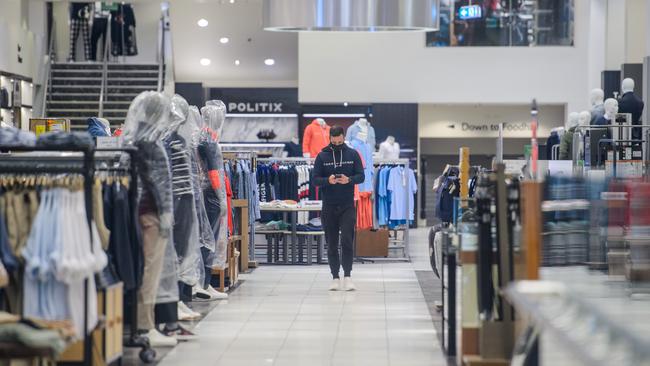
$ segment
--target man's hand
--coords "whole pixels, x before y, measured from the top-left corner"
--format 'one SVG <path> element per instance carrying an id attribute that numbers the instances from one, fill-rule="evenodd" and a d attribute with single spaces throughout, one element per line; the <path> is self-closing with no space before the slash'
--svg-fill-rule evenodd
<path id="1" fill-rule="evenodd" d="M 337 184 L 338 181 L 336 177 L 334 176 L 336 175 L 330 175 L 328 179 L 329 184 L 333 185 L 336 184 Z"/>
<path id="2" fill-rule="evenodd" d="M 336 179 L 337 182 L 341 184 L 349 184 L 350 182 L 350 178 L 344 175 L 340 175 L 340 177 Z"/>

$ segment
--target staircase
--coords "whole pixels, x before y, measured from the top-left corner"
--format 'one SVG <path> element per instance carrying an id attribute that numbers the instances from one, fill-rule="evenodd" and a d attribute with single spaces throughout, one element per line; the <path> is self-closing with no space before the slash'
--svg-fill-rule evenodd
<path id="1" fill-rule="evenodd" d="M 47 117 L 52 118 L 66 118 L 70 120 L 72 129 L 86 129 L 88 117 L 97 117 L 99 112 L 99 100 L 102 81 L 102 63 L 59 63 L 52 65 L 51 93 L 48 97 L 47 104 Z M 141 91 L 156 90 L 158 81 L 158 64 L 108 64 L 106 94 L 104 100 L 103 117 L 109 121 L 112 129 L 120 127 L 124 122 L 130 103 Z"/>

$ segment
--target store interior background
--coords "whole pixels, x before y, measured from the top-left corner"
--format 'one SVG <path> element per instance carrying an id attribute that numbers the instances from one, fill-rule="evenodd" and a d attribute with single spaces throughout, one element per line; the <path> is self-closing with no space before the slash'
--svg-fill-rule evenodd
<path id="1" fill-rule="evenodd" d="M 137 17 L 138 56 L 125 58 L 127 62 L 144 63 L 157 61 L 161 12 L 168 7 L 170 35 L 164 56 L 168 70 L 167 84 L 193 104 L 201 105 L 207 98 L 226 95 L 229 90 L 240 89 L 240 95 L 283 98 L 297 117 L 298 132 L 311 120 L 303 114 L 364 114 L 370 117 L 380 143 L 388 135 L 394 135 L 413 161 L 426 161 L 426 167 L 418 165 L 418 181 L 430 188 L 430 177 L 439 174 L 442 164 L 457 154 L 459 140 L 472 148 L 472 160 L 484 166 L 493 156 L 496 137 L 448 128 L 449 124 L 529 123 L 529 104 L 533 97 L 540 103 L 541 138 L 545 138 L 553 127 L 563 126 L 568 113 L 589 109 L 588 90 L 602 86 L 603 71 L 621 70 L 623 64 L 647 64 L 643 80 L 636 80 L 639 91 L 648 104 L 650 73 L 646 71 L 650 49 L 650 3 L 646 0 L 574 0 L 573 46 L 502 47 L 427 47 L 424 33 L 286 33 L 264 32 L 261 26 L 262 0 L 200 1 L 175 0 L 164 2 L 152 0 L 134 0 L 133 4 Z M 41 91 L 38 87 L 47 42 L 44 0 L 4 0 L 0 18 L 0 70 L 32 78 L 35 82 L 34 115 L 38 114 Z M 505 155 L 512 157 L 521 157 L 529 131 L 511 132 L 505 132 Z M 65 13 L 67 1 L 52 1 L 57 30 L 67 27 Z M 66 32 L 57 31 L 57 54 L 60 60 L 68 54 Z M 352 122 L 355 116 L 329 120 L 330 124 Z M 201 29 L 195 21 L 205 17 L 211 25 Z M 198 63 L 203 57 L 212 60 L 206 67 Z M 269 67 L 263 61 L 270 57 L 276 61 Z M 261 21 L 240 22 L 244 17 Z M 218 42 L 221 37 L 228 37 L 229 43 Z"/>

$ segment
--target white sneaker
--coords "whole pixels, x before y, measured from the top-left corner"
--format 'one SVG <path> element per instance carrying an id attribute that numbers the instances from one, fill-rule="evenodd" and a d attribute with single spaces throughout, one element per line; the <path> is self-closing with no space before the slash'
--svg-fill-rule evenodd
<path id="1" fill-rule="evenodd" d="M 187 321 L 196 320 L 200 318 L 201 314 L 192 310 L 185 304 L 181 301 L 179 301 L 178 304 L 178 319 L 182 321 Z"/>
<path id="2" fill-rule="evenodd" d="M 166 336 L 161 333 L 155 329 L 151 329 L 146 335 L 149 341 L 149 344 L 153 347 L 172 347 L 176 346 L 178 342 L 176 338 Z"/>
<path id="3" fill-rule="evenodd" d="M 328 290 L 331 291 L 339 291 L 341 288 L 341 283 L 340 279 L 334 279 L 330 285 Z"/>
<path id="4" fill-rule="evenodd" d="M 356 290 L 356 287 L 351 280 L 351 277 L 345 277 L 343 283 L 343 287 L 344 291 L 352 291 Z"/>
<path id="5" fill-rule="evenodd" d="M 207 292 L 211 295 L 213 299 L 219 299 L 219 300 L 228 298 L 228 294 L 223 292 L 218 291 L 215 289 L 210 285 L 209 285 L 207 289 Z"/>
<path id="6" fill-rule="evenodd" d="M 213 301 L 218 299 L 214 298 L 213 297 L 208 291 L 207 291 L 200 286 L 199 285 L 195 285 L 192 289 L 192 293 L 193 297 L 202 300 L 209 301 Z"/>

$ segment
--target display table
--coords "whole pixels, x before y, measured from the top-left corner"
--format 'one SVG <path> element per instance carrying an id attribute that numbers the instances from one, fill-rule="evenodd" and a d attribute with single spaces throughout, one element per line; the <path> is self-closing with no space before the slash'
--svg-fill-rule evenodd
<path id="1" fill-rule="evenodd" d="M 285 240 L 284 244 L 283 261 L 286 264 L 298 264 L 297 256 L 298 248 L 298 235 L 300 235 L 297 230 L 297 217 L 299 212 L 318 212 L 322 211 L 322 205 L 316 205 L 312 206 L 297 207 L 265 206 L 260 207 L 260 212 L 278 212 L 283 214 L 283 219 L 286 223 L 288 215 L 291 225 L 291 230 L 288 232 L 291 237 L 291 261 L 289 261 L 288 254 L 288 244 Z M 285 232 L 285 230 L 280 230 L 276 231 L 256 231 L 257 233 L 272 234 Z M 311 252 L 309 243 L 308 245 L 308 261 L 311 262 L 311 258 L 309 255 Z M 319 235 L 324 235 L 324 232 L 307 232 L 313 235 L 316 233 Z M 322 246 L 322 240 L 320 244 Z"/>

